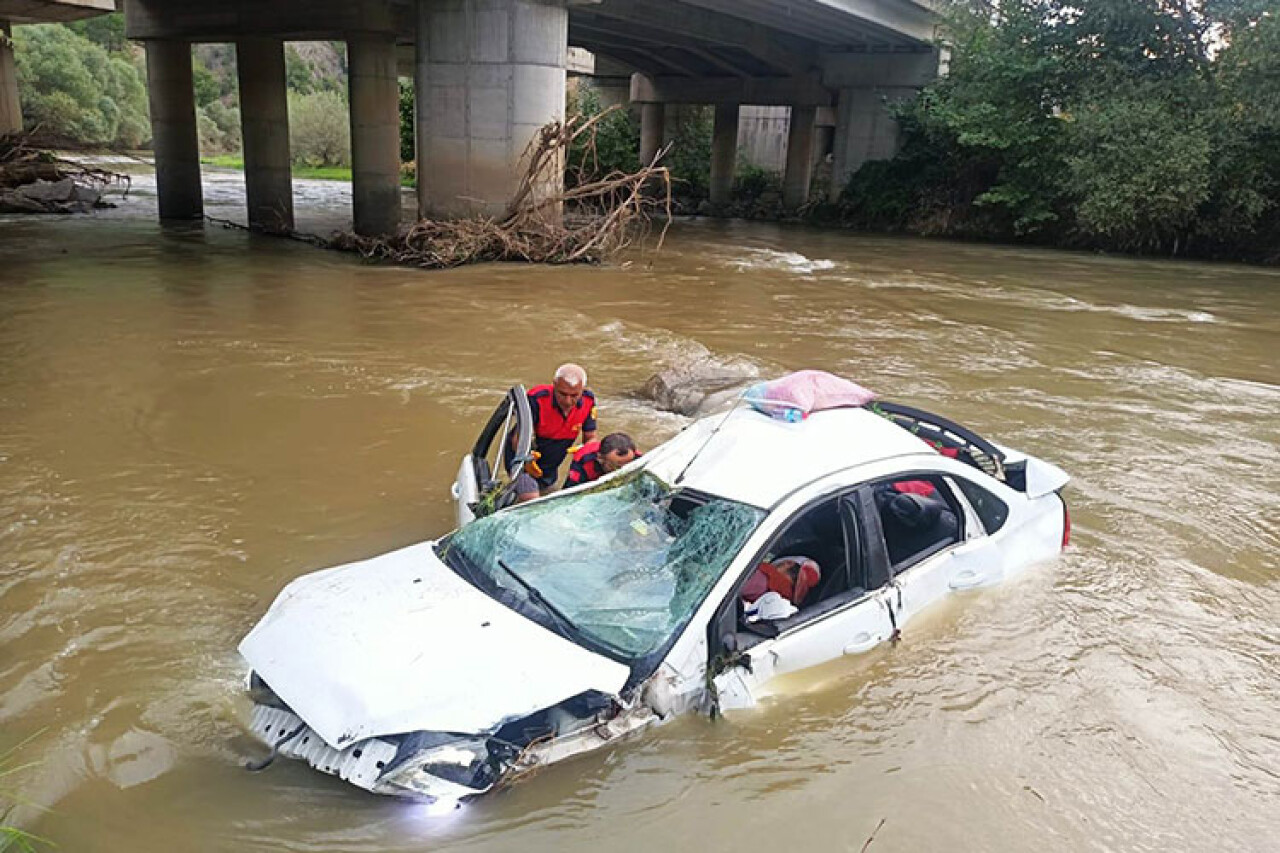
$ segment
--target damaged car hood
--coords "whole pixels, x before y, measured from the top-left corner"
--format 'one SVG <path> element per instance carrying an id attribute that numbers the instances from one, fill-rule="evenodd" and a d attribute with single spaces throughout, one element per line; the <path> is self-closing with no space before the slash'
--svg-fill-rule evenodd
<path id="1" fill-rule="evenodd" d="M 629 668 L 568 641 L 499 603 L 455 574 L 435 556 L 431 543 L 422 543 L 380 556 L 303 576 L 288 584 L 256 627 L 240 643 L 239 651 L 279 697 L 330 745 L 338 749 L 369 737 L 422 730 L 464 733 L 488 732 L 509 719 L 517 719 L 591 689 L 615 695 L 627 681 Z"/>

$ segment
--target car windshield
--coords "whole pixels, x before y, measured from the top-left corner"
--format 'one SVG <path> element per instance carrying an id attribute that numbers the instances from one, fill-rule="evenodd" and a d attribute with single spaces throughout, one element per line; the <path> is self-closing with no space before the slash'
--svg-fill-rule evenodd
<path id="1" fill-rule="evenodd" d="M 457 571 L 483 574 L 476 581 L 505 591 L 501 598 L 519 597 L 522 611 L 539 610 L 557 631 L 623 659 L 634 660 L 662 646 L 687 620 L 763 518 L 765 512 L 733 501 L 673 491 L 651 474 L 641 473 L 597 488 L 480 518 L 456 533 L 441 547 L 441 556 Z"/>

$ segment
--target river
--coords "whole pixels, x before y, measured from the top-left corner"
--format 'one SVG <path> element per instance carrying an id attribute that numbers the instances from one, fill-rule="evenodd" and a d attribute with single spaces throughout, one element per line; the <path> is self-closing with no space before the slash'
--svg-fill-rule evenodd
<path id="1" fill-rule="evenodd" d="M 36 765 L 0 780 L 48 811 L 15 815 L 63 851 L 283 851 L 816 849 L 887 850 L 1277 850 L 1280 838 L 1280 271 L 869 236 L 772 225 L 694 221 L 675 225 L 662 252 L 606 267 L 483 266 L 429 274 L 212 226 L 160 228 L 143 182 L 121 209 L 92 217 L 0 220 L 0 750 L 29 738 L 16 759 Z M 633 393 L 656 368 L 697 360 L 763 375 L 812 366 L 849 376 L 889 398 L 930 408 L 1069 470 L 1074 545 L 1062 558 L 1001 587 L 950 599 L 910 626 L 901 643 L 794 678 L 783 698 L 723 720 L 687 717 L 611 748 L 557 765 L 443 819 L 409 803 L 374 797 L 290 760 L 253 775 L 241 766 L 264 751 L 244 730 L 249 709 L 236 645 L 285 583 L 302 573 L 443 534 L 453 519 L 448 491 L 460 457 L 505 386 L 545 381 L 565 359 L 587 365 L 605 429 L 624 428 L 651 447 L 687 421 L 655 410 Z"/>

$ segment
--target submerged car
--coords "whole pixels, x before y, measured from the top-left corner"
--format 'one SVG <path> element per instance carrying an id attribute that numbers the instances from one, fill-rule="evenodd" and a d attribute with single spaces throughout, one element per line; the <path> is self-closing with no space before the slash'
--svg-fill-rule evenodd
<path id="1" fill-rule="evenodd" d="M 523 388 L 515 387 L 490 419 L 454 483 L 460 528 L 439 539 L 301 577 L 288 585 L 239 648 L 252 667 L 253 729 L 272 749 L 371 791 L 451 803 L 480 795 L 532 768 L 599 747 L 689 710 L 724 711 L 751 706 L 784 674 L 869 650 L 896 637 L 917 613 L 951 592 L 991 585 L 1061 552 L 1071 529 L 1061 490 L 1069 477 L 1052 464 L 995 444 L 944 418 L 891 402 L 816 411 L 794 423 L 744 405 L 694 423 L 672 439 L 604 479 L 508 509 L 511 470 L 528 457 L 531 422 Z M 777 587 L 760 573 L 765 566 L 800 566 Z M 757 607 L 761 583 L 778 592 L 771 608 Z"/>

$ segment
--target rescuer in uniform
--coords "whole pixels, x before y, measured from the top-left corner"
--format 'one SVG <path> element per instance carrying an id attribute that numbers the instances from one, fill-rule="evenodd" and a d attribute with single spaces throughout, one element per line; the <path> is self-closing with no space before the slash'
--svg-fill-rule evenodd
<path id="1" fill-rule="evenodd" d="M 634 441 L 628 434 L 619 432 L 606 435 L 601 441 L 584 444 L 575 454 L 566 479 L 566 488 L 594 481 L 607 474 L 617 470 L 641 455 L 638 450 Z"/>
<path id="2" fill-rule="evenodd" d="M 580 437 L 583 443 L 593 443 L 597 432 L 595 395 L 586 387 L 587 373 L 580 365 L 565 363 L 556 370 L 552 384 L 535 386 L 527 391 L 534 427 L 533 450 L 539 454 L 537 465 L 542 474 L 536 477 L 524 472 L 516 478 L 515 489 L 518 501 L 523 502 L 548 493 L 555 487 L 559 468 L 569 449 Z"/>

